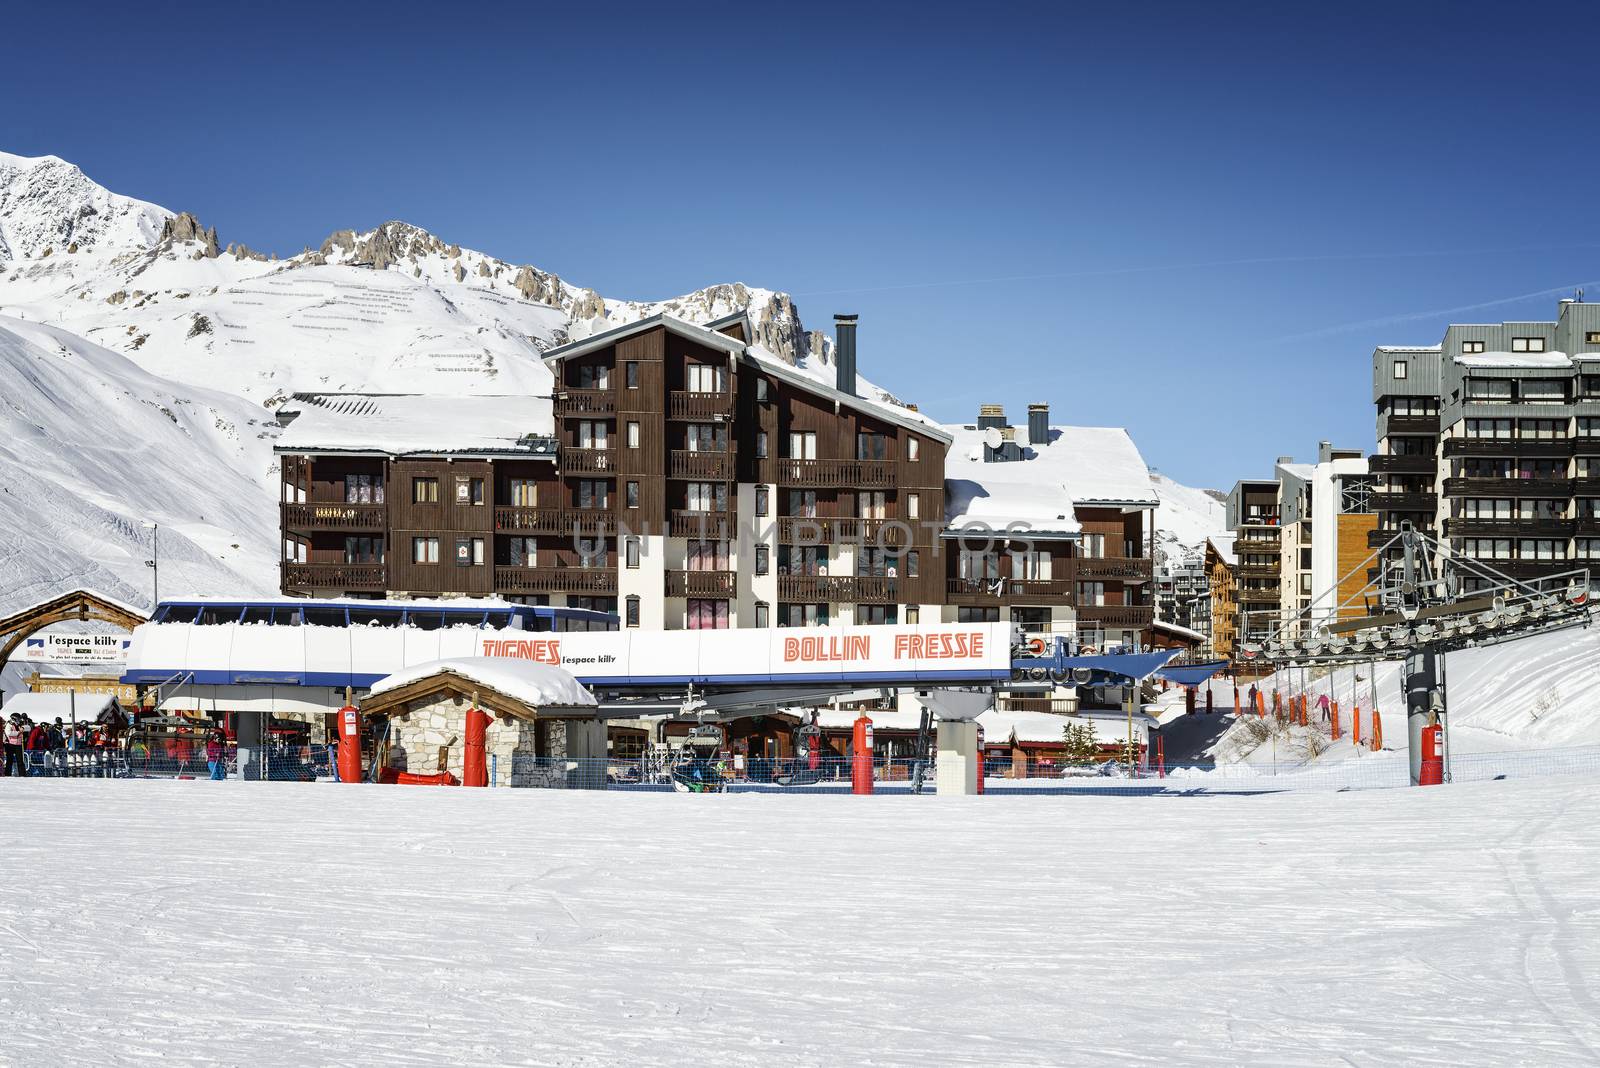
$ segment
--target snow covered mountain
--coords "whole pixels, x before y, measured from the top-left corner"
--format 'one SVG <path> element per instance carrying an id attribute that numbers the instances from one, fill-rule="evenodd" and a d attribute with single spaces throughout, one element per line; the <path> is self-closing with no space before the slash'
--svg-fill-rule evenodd
<path id="1" fill-rule="evenodd" d="M 1218 490 L 1193 488 L 1181 484 L 1156 471 L 1151 471 L 1151 482 L 1160 503 L 1155 516 L 1156 546 L 1171 567 L 1197 562 L 1203 557 L 1205 541 L 1212 536 L 1228 534 L 1225 521 L 1225 495 Z"/>

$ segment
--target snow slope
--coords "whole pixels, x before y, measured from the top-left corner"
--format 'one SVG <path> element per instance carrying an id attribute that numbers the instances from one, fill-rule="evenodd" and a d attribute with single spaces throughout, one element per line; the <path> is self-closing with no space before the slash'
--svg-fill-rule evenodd
<path id="1" fill-rule="evenodd" d="M 161 576 L 165 592 L 260 593 L 276 587 L 275 463 L 270 446 L 278 428 L 262 409 L 234 396 L 192 387 L 179 388 L 140 369 L 126 358 L 59 329 L 0 317 L 0 483 L 5 535 L 0 541 L 0 614 L 83 584 L 137 606 L 150 603 L 150 531 L 139 526 L 143 520 L 159 523 Z"/>
<path id="2" fill-rule="evenodd" d="M 77 1063 L 682 1065 L 1104 1065 L 1593 1064 L 1600 1049 L 1600 885 L 1591 875 L 1600 844 L 1600 780 L 1587 778 L 1402 790 L 1236 797 L 827 798 L 436 789 L 319 784 L 0 779 L 0 850 L 16 874 L 0 882 L 0 1000 L 7 1020 L 3 1060 L 32 1066 Z"/>
<path id="3" fill-rule="evenodd" d="M 1224 497 L 1219 491 L 1189 487 L 1176 482 L 1161 473 L 1152 471 L 1149 479 L 1160 503 L 1155 516 L 1158 548 L 1163 552 L 1171 567 L 1190 562 L 1198 563 L 1203 556 L 1205 539 L 1226 533 Z"/>

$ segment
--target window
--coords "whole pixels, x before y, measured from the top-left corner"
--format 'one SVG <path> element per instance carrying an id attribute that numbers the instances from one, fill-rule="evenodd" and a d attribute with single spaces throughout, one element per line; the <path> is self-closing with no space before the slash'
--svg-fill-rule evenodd
<path id="1" fill-rule="evenodd" d="M 1512 510 L 1512 501 L 1508 499 L 1469 498 L 1462 501 L 1460 517 L 1470 519 L 1510 519 Z"/>
<path id="2" fill-rule="evenodd" d="M 864 547 L 858 550 L 856 562 L 856 576 L 861 577 L 898 577 L 897 554 L 885 549 Z"/>
<path id="3" fill-rule="evenodd" d="M 640 627 L 640 598 L 635 595 L 631 595 L 626 598 L 625 605 L 625 622 L 627 627 L 634 628 Z"/>
<path id="4" fill-rule="evenodd" d="M 606 568 L 610 566 L 608 558 L 608 551 L 605 538 L 596 538 L 586 541 L 579 540 L 574 544 L 579 555 L 578 567 L 586 569 Z"/>
<path id="5" fill-rule="evenodd" d="M 730 570 L 730 555 L 728 542 L 717 540 L 693 540 L 688 543 L 686 565 L 688 571 L 703 572 L 721 572 Z"/>
<path id="6" fill-rule="evenodd" d="M 1012 571 L 1012 578 L 1019 580 L 1049 580 L 1052 576 L 1052 556 L 1050 550 L 1035 550 L 1027 552 L 1011 553 Z"/>
<path id="7" fill-rule="evenodd" d="M 625 499 L 626 507 L 632 509 L 636 509 L 640 506 L 639 502 L 640 494 L 640 484 L 636 481 L 628 481 L 625 485 Z"/>
<path id="8" fill-rule="evenodd" d="M 897 605 L 859 604 L 856 608 L 856 617 L 855 621 L 857 625 L 893 625 L 897 623 Z"/>
<path id="9" fill-rule="evenodd" d="M 770 627 L 770 606 L 764 602 L 759 602 L 755 604 L 754 623 L 756 628 L 764 629 Z"/>
<path id="10" fill-rule="evenodd" d="M 722 512 L 727 510 L 727 488 L 726 483 L 693 482 L 686 486 L 686 510 L 693 512 Z"/>
<path id="11" fill-rule="evenodd" d="M 817 518 L 817 496 L 815 490 L 788 490 L 788 509 L 786 514 L 791 517 L 802 518 Z"/>
<path id="12" fill-rule="evenodd" d="M 1518 558 L 1522 560 L 1564 560 L 1566 556 L 1566 540 L 1544 539 L 1521 539 L 1518 544 Z"/>
<path id="13" fill-rule="evenodd" d="M 1586 331 L 1585 336 L 1585 344 L 1594 345 L 1600 345 L 1600 331 Z"/>
<path id="14" fill-rule="evenodd" d="M 864 431 L 857 434 L 857 460 L 884 460 L 888 458 L 889 450 L 888 437 L 882 434 Z"/>
<path id="15" fill-rule="evenodd" d="M 816 432 L 790 432 L 789 437 L 789 459 L 817 459 Z"/>
<path id="16" fill-rule="evenodd" d="M 756 516 L 763 517 L 769 515 L 769 489 L 765 486 L 756 486 L 754 492 L 754 508 Z"/>
<path id="17" fill-rule="evenodd" d="M 795 546 L 779 545 L 779 575 L 813 576 L 828 574 L 828 560 L 826 546 Z"/>
<path id="18" fill-rule="evenodd" d="M 975 623 L 1000 622 L 999 607 L 969 607 L 963 606 L 958 608 L 958 623 Z"/>
<path id="19" fill-rule="evenodd" d="M 531 567 L 536 567 L 538 555 L 536 539 L 529 537 L 515 536 L 508 539 L 507 548 L 507 561 L 510 566 Z"/>
<path id="20" fill-rule="evenodd" d="M 575 368 L 577 388 L 586 389 L 609 389 L 609 368 L 604 366 L 587 365 Z"/>
<path id="21" fill-rule="evenodd" d="M 602 421 L 582 421 L 577 424 L 576 433 L 576 447 L 587 449 L 604 449 L 608 447 L 608 425 Z"/>
<path id="22" fill-rule="evenodd" d="M 727 428 L 725 424 L 691 424 L 686 430 L 686 443 L 689 451 L 700 452 L 726 452 L 728 447 Z"/>
<path id="23" fill-rule="evenodd" d="M 757 403 L 766 403 L 769 398 L 768 388 L 769 388 L 767 380 L 763 378 L 758 378 L 755 382 L 755 395 Z"/>
<path id="24" fill-rule="evenodd" d="M 909 605 L 905 607 L 904 616 L 904 622 L 908 625 L 918 625 L 920 622 L 920 606 L 916 605 Z"/>
<path id="25" fill-rule="evenodd" d="M 1581 437 L 1595 437 L 1600 436 L 1600 418 L 1594 417 L 1578 417 L 1576 421 L 1576 434 Z"/>
<path id="26" fill-rule="evenodd" d="M 912 519 L 920 519 L 920 495 L 916 493 L 907 494 L 907 518 Z"/>
<path id="27" fill-rule="evenodd" d="M 1574 555 L 1581 558 L 1593 559 L 1600 556 L 1600 538 L 1577 538 L 1575 542 Z"/>
<path id="28" fill-rule="evenodd" d="M 432 477 L 420 478 L 412 479 L 412 499 L 414 503 L 438 503 L 439 484 L 437 478 Z"/>
<path id="29" fill-rule="evenodd" d="M 729 602 L 725 600 L 690 598 L 687 603 L 687 611 L 686 615 L 687 629 L 693 630 L 708 629 L 727 629 L 729 625 Z"/>
<path id="30" fill-rule="evenodd" d="M 886 519 L 886 491 L 858 491 L 857 495 L 858 509 L 858 518 L 867 519 Z"/>
<path id="31" fill-rule="evenodd" d="M 635 537 L 629 537 L 625 543 L 625 566 L 629 569 L 639 569 L 641 550 L 639 539 Z"/>
<path id="32" fill-rule="evenodd" d="M 1522 419 L 1518 425 L 1518 436 L 1523 439 L 1542 440 L 1564 439 L 1566 435 L 1566 420 L 1542 419 Z"/>
<path id="33" fill-rule="evenodd" d="M 1511 539 L 1470 538 L 1461 540 L 1461 552 L 1472 558 L 1487 560 L 1511 558 Z"/>
<path id="34" fill-rule="evenodd" d="M 437 564 L 439 560 L 439 539 L 435 537 L 413 537 L 413 562 L 419 564 Z"/>
<path id="35" fill-rule="evenodd" d="M 484 479 L 480 477 L 457 476 L 455 480 L 455 500 L 458 505 L 482 505 L 484 501 Z"/>
<path id="36" fill-rule="evenodd" d="M 609 506 L 609 482 L 598 480 L 580 480 L 578 484 L 577 505 L 579 509 L 606 510 Z"/>
<path id="37" fill-rule="evenodd" d="M 768 456 L 768 436 L 766 431 L 758 431 L 756 436 L 755 449 L 756 459 L 766 459 Z"/>
<path id="38" fill-rule="evenodd" d="M 629 421 L 626 425 L 626 447 L 630 449 L 636 449 L 640 447 L 640 424 L 636 421 Z"/>
<path id="39" fill-rule="evenodd" d="M 1512 342 L 1512 352 L 1519 352 L 1538 353 L 1546 351 L 1546 340 L 1541 337 L 1513 337 Z"/>
<path id="40" fill-rule="evenodd" d="M 383 541 L 382 537 L 346 536 L 345 541 L 345 564 L 364 563 L 377 563 L 382 561 L 383 551 Z"/>
<path id="41" fill-rule="evenodd" d="M 919 577 L 920 567 L 920 559 L 918 551 L 913 550 L 905 553 L 906 576 L 913 578 Z"/>
<path id="42" fill-rule="evenodd" d="M 1466 396 L 1468 400 L 1486 403 L 1508 403 L 1513 399 L 1512 381 L 1504 379 L 1469 378 L 1466 383 Z"/>
<path id="43" fill-rule="evenodd" d="M 1407 361 L 1401 360 L 1396 360 L 1393 366 L 1393 377 L 1397 380 L 1403 380 L 1407 378 L 1408 374 L 1408 366 Z"/>
<path id="44" fill-rule="evenodd" d="M 345 503 L 357 504 L 384 503 L 384 486 L 381 476 L 369 474 L 345 475 Z"/>
<path id="45" fill-rule="evenodd" d="M 779 626 L 790 627 L 808 627 L 828 624 L 827 604 L 787 604 L 779 606 Z"/>
<path id="46" fill-rule="evenodd" d="M 1510 439 L 1512 435 L 1512 419 L 1474 419 L 1468 418 L 1465 422 L 1465 436 L 1474 439 Z M 1413 440 L 1411 439 L 1393 439 L 1397 440 Z"/>
<path id="47" fill-rule="evenodd" d="M 1483 353 L 1485 350 L 1485 342 L 1481 340 L 1468 340 L 1462 342 L 1461 349 L 1464 354 L 1472 354 Z"/>
<path id="48" fill-rule="evenodd" d="M 1520 382 L 1521 399 L 1528 403 L 1557 404 L 1566 402 L 1565 382 L 1554 379 L 1531 379 Z"/>
<path id="49" fill-rule="evenodd" d="M 457 538 L 455 542 L 455 562 L 457 566 L 464 567 L 482 565 L 485 561 L 485 549 L 484 538 Z"/>
<path id="50" fill-rule="evenodd" d="M 917 462 L 920 458 L 920 439 L 913 437 L 908 437 L 906 442 L 907 450 L 907 460 L 910 462 Z"/>
<path id="51" fill-rule="evenodd" d="M 1081 581 L 1077 583 L 1078 602 L 1079 606 L 1105 606 L 1105 584 L 1101 582 L 1091 582 Z"/>
<path id="52" fill-rule="evenodd" d="M 635 389 L 639 388 L 639 380 L 638 363 L 635 361 L 626 361 L 624 365 L 625 369 L 625 384 L 627 389 Z"/>
<path id="53" fill-rule="evenodd" d="M 725 370 L 721 365 L 701 364 L 690 364 L 686 367 L 688 391 L 700 393 L 719 393 L 725 391 Z"/>
<path id="54" fill-rule="evenodd" d="M 770 573 L 770 548 L 766 545 L 756 545 L 754 549 L 754 574 L 759 575 L 766 575 Z"/>
<path id="55" fill-rule="evenodd" d="M 514 507 L 537 507 L 537 483 L 530 479 L 522 479 L 514 478 L 509 480 L 509 490 L 510 504 Z"/>
<path id="56" fill-rule="evenodd" d="M 1565 504 L 1563 500 L 1530 498 L 1518 500 L 1518 517 L 1522 519 L 1555 520 L 1564 518 Z"/>
<path id="57" fill-rule="evenodd" d="M 1079 557 L 1087 559 L 1097 559 L 1104 558 L 1105 554 L 1104 542 L 1106 536 L 1102 533 L 1086 532 L 1080 535 L 1079 548 Z"/>

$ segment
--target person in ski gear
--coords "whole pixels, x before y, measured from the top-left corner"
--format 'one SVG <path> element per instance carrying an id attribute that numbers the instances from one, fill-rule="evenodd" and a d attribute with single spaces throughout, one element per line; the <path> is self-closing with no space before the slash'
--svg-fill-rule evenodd
<path id="1" fill-rule="evenodd" d="M 4 733 L 4 775 L 9 776 L 14 775 L 21 776 L 25 774 L 24 744 L 26 737 L 26 730 L 20 714 L 13 714 L 5 724 Z"/>
<path id="2" fill-rule="evenodd" d="M 1328 694 L 1324 693 L 1319 696 L 1317 704 L 1320 712 L 1322 722 L 1330 722 L 1330 700 Z"/>
<path id="3" fill-rule="evenodd" d="M 205 752 L 211 779 L 219 781 L 226 779 L 226 751 L 222 732 L 218 730 L 211 733 L 207 738 L 205 745 Z"/>
<path id="4" fill-rule="evenodd" d="M 66 729 L 61 718 L 57 717 L 54 722 L 47 727 L 48 762 L 51 773 L 59 777 L 67 777 L 66 746 Z"/>

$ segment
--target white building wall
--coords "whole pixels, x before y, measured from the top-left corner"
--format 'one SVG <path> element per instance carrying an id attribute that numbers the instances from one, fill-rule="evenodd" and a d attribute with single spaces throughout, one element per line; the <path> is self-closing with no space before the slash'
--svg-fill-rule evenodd
<path id="1" fill-rule="evenodd" d="M 1338 606 L 1334 587 L 1343 576 L 1337 573 L 1339 496 L 1337 478 L 1344 475 L 1365 475 L 1368 471 L 1368 461 L 1362 457 L 1318 463 L 1313 469 L 1312 484 L 1315 503 L 1312 520 L 1312 588 L 1310 617 L 1314 625 L 1321 625 L 1332 619 Z"/>
<path id="2" fill-rule="evenodd" d="M 642 533 L 635 535 L 640 545 L 640 566 L 636 569 L 626 567 L 626 545 L 618 543 L 618 612 L 626 624 L 626 605 L 628 596 L 638 596 L 640 600 L 640 629 L 667 629 L 664 594 L 667 551 L 666 544 L 669 539 L 680 542 L 680 555 L 684 552 L 681 539 L 672 539 L 653 533 L 648 535 Z M 681 625 L 681 609 L 678 626 Z"/>

